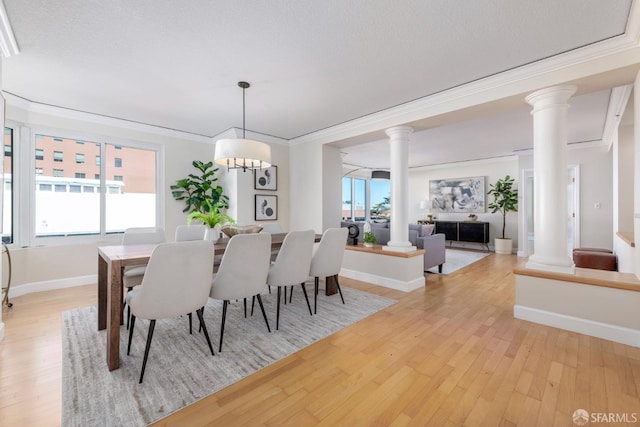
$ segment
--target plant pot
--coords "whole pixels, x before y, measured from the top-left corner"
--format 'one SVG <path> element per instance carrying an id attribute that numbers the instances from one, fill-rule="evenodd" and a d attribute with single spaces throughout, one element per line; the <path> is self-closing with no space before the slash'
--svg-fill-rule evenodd
<path id="1" fill-rule="evenodd" d="M 373 247 L 373 243 L 365 242 L 364 241 L 364 246 L 369 248 Z"/>
<path id="2" fill-rule="evenodd" d="M 204 240 L 207 240 L 213 242 L 211 243 L 216 243 L 219 239 L 220 232 L 217 226 L 213 228 L 207 228 L 205 231 Z"/>
<path id="3" fill-rule="evenodd" d="M 495 253 L 498 254 L 505 254 L 509 255 L 513 253 L 512 252 L 513 242 L 511 238 L 495 238 L 494 243 L 495 249 Z"/>

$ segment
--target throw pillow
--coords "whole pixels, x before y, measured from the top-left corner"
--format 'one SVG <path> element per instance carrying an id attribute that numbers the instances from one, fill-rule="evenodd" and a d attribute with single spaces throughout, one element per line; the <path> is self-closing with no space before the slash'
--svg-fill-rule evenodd
<path id="1" fill-rule="evenodd" d="M 435 228 L 435 224 L 425 224 L 427 225 L 423 225 L 422 228 L 421 236 L 428 236 L 432 234 Z"/>

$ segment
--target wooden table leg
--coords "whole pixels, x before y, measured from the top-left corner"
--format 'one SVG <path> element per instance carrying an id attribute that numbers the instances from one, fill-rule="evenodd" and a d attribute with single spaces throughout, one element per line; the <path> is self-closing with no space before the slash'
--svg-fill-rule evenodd
<path id="1" fill-rule="evenodd" d="M 328 295 L 326 296 L 335 294 L 339 291 L 337 290 L 338 276 L 336 275 L 333 276 L 325 277 L 325 290 L 326 288 L 325 294 Z"/>
<path id="2" fill-rule="evenodd" d="M 107 304 L 108 308 L 107 315 L 107 363 L 110 371 L 118 369 L 120 365 L 120 328 L 122 316 L 122 301 L 123 296 L 122 281 L 122 268 L 119 262 L 113 260 L 109 268 L 109 275 L 107 295 Z"/>
<path id="3" fill-rule="evenodd" d="M 107 262 L 98 254 L 98 330 L 104 330 L 107 326 L 107 314 L 108 306 L 107 304 L 108 268 Z"/>

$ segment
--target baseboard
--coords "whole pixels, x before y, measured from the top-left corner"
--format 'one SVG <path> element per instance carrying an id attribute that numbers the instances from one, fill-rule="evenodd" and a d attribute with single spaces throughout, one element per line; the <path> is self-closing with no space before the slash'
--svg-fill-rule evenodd
<path id="1" fill-rule="evenodd" d="M 97 284 L 97 274 L 91 275 L 83 276 L 37 282 L 33 282 L 13 287 L 12 286 L 9 292 L 9 299 L 36 292 L 46 291 L 93 284 Z"/>
<path id="2" fill-rule="evenodd" d="M 637 330 L 619 326 L 566 315 L 524 306 L 518 305 L 514 305 L 514 317 L 523 320 L 567 330 L 595 337 L 636 347 L 640 347 L 640 330 Z"/>
<path id="3" fill-rule="evenodd" d="M 389 288 L 407 292 L 424 287 L 425 283 L 425 278 L 423 277 L 417 278 L 410 281 L 402 281 L 385 277 L 348 269 L 342 268 L 339 275 L 352 279 L 362 281 Z"/>

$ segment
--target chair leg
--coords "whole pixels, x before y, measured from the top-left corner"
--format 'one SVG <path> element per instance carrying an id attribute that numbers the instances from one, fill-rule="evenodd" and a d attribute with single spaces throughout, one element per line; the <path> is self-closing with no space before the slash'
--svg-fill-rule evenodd
<path id="1" fill-rule="evenodd" d="M 244 318 L 247 318 L 247 302 L 246 298 L 243 299 L 244 313 Z"/>
<path id="2" fill-rule="evenodd" d="M 189 333 L 191 336 L 192 332 L 192 313 L 188 313 L 189 325 Z"/>
<path id="3" fill-rule="evenodd" d="M 223 308 L 221 324 L 221 329 L 219 347 L 219 352 L 221 352 L 225 323 L 228 301 L 229 300 L 224 300 L 223 304 Z"/>
<path id="4" fill-rule="evenodd" d="M 128 341 L 127 355 L 131 354 L 130 353 L 131 346 L 133 333 L 135 324 L 135 316 L 131 316 L 131 325 L 130 325 Z"/>
<path id="5" fill-rule="evenodd" d="M 438 265 L 438 270 L 439 274 L 442 274 L 443 266 L 443 264 L 439 264 L 441 265 Z"/>
<path id="6" fill-rule="evenodd" d="M 286 306 L 287 302 L 287 288 L 288 287 L 284 286 L 284 303 Z M 280 287 L 277 288 L 280 290 Z"/>
<path id="7" fill-rule="evenodd" d="M 131 316 L 130 309 L 130 308 L 127 304 L 127 330 L 129 327 L 129 320 Z"/>
<path id="8" fill-rule="evenodd" d="M 345 304 L 343 296 L 338 279 L 338 278 L 337 274 L 335 277 L 335 281 L 343 304 Z"/>
<path id="9" fill-rule="evenodd" d="M 142 383 L 149 352 L 156 321 L 157 320 L 150 320 L 150 322 L 147 340 L 143 361 L 139 383 Z"/>
<path id="10" fill-rule="evenodd" d="M 315 277 L 314 280 L 314 314 L 317 314 L 317 299 L 319 288 L 319 277 Z"/>
<path id="11" fill-rule="evenodd" d="M 277 311 L 276 326 L 276 330 L 280 329 L 279 328 L 279 324 L 280 308 L 281 291 L 281 287 L 279 286 L 278 285 L 277 294 Z M 285 293 L 286 291 L 286 286 L 285 288 Z M 286 300 L 286 295 L 285 298 Z"/>
<path id="12" fill-rule="evenodd" d="M 290 304 L 292 300 L 293 291 L 294 287 L 292 284 L 290 287 L 290 291 L 289 302 Z"/>
<path id="13" fill-rule="evenodd" d="M 310 304 L 304 282 L 302 282 L 301 285 L 309 311 L 310 315 L 313 315 L 310 305 Z"/>
<path id="14" fill-rule="evenodd" d="M 202 330 L 202 326 L 203 322 L 201 320 L 200 322 L 199 328 L 198 332 L 200 333 Z M 201 309 L 203 316 L 204 314 L 204 310 L 205 306 L 204 305 Z"/>
<path id="15" fill-rule="evenodd" d="M 252 299 L 251 310 L 250 315 L 253 316 L 254 310 L 255 300 L 255 296 L 253 296 Z"/>
<path id="16" fill-rule="evenodd" d="M 202 308 L 196 311 L 196 312 L 200 321 L 200 323 L 202 326 L 207 343 L 211 352 L 212 356 L 215 355 L 209 335 L 206 326 L 205 321 L 204 323 Z"/>
<path id="17" fill-rule="evenodd" d="M 271 332 L 268 320 L 266 314 L 260 294 L 258 294 L 256 295 L 261 309 L 264 319 L 268 329 L 268 332 Z"/>

